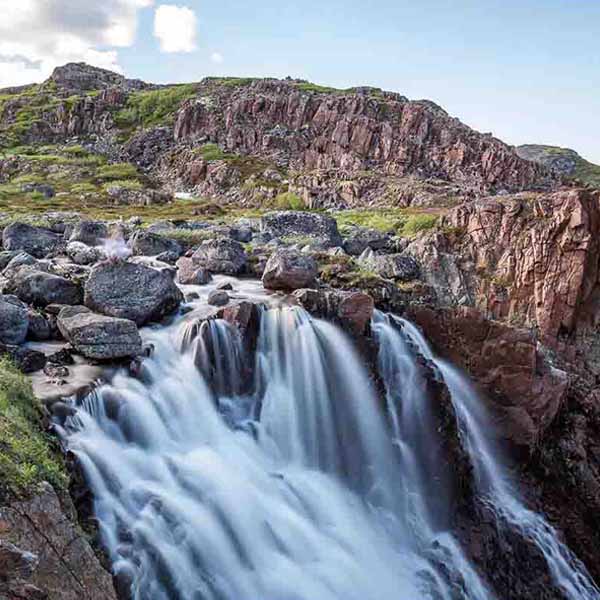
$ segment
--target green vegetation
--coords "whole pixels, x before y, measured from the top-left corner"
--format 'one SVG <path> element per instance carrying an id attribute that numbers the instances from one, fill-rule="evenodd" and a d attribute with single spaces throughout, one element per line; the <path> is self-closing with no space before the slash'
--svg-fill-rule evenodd
<path id="1" fill-rule="evenodd" d="M 218 78 L 207 78 L 206 80 L 219 85 L 230 87 L 242 87 L 247 86 L 253 83 L 257 78 L 247 77 L 222 77 Z"/>
<path id="2" fill-rule="evenodd" d="M 22 374 L 6 359 L 1 359 L 0 364 L 0 471 L 2 475 L 0 486 L 11 493 L 19 495 L 33 491 L 42 481 L 47 481 L 57 488 L 66 488 L 67 478 L 60 456 L 53 447 L 53 439 L 42 431 L 40 406 L 33 394 L 29 380 Z"/>
<path id="3" fill-rule="evenodd" d="M 104 183 L 102 187 L 104 191 L 108 191 L 111 188 L 120 188 L 126 190 L 136 191 L 140 191 L 144 189 L 144 185 L 140 181 L 136 179 L 117 179 Z"/>
<path id="4" fill-rule="evenodd" d="M 204 160 L 208 162 L 220 160 L 227 160 L 232 159 L 236 157 L 236 155 L 229 154 L 222 150 L 217 144 L 213 143 L 207 143 L 195 150 L 202 158 Z"/>
<path id="5" fill-rule="evenodd" d="M 304 200 L 299 196 L 292 192 L 285 192 L 276 196 L 274 200 L 274 208 L 281 210 L 305 210 L 305 205 Z"/>
<path id="6" fill-rule="evenodd" d="M 419 233 L 434 228 L 438 222 L 439 216 L 434 214 L 412 214 L 407 219 L 402 228 L 402 235 L 405 237 L 413 237 Z"/>
<path id="7" fill-rule="evenodd" d="M 324 93 L 341 93 L 345 91 L 341 89 L 325 86 L 320 85 L 309 82 L 299 82 L 294 84 L 299 90 L 307 92 Z"/>
<path id="8" fill-rule="evenodd" d="M 110 164 L 100 167 L 97 172 L 97 176 L 99 179 L 112 181 L 117 180 L 126 180 L 137 179 L 139 176 L 137 169 L 132 163 L 115 163 L 114 164 Z"/>
<path id="9" fill-rule="evenodd" d="M 431 212 L 417 211 L 413 209 L 393 208 L 378 208 L 380 209 L 357 210 L 346 210 L 337 212 L 333 215 L 337 222 L 341 233 L 348 233 L 353 226 L 358 226 L 370 228 L 404 237 L 413 237 L 419 233 L 435 227 L 442 211 Z"/>
<path id="10" fill-rule="evenodd" d="M 114 117 L 116 125 L 121 129 L 131 130 L 137 127 L 147 128 L 172 123 L 175 114 L 185 100 L 194 97 L 197 87 L 193 84 L 183 84 L 149 91 L 137 91 L 130 94 L 128 98 L 126 107 L 117 112 Z"/>

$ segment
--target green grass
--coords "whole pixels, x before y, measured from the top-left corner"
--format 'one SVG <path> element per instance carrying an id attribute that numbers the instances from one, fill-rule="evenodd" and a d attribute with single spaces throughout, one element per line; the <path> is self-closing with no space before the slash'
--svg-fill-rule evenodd
<path id="1" fill-rule="evenodd" d="M 273 202 L 274 208 L 281 210 L 305 210 L 305 205 L 304 200 L 296 194 L 288 191 L 277 195 Z"/>
<path id="2" fill-rule="evenodd" d="M 299 82 L 294 84 L 296 88 L 300 90 L 305 92 L 326 93 L 340 93 L 346 91 L 341 89 L 325 86 L 320 85 L 309 82 Z"/>
<path id="3" fill-rule="evenodd" d="M 33 394 L 29 380 L 22 374 L 6 359 L 1 359 L 0 364 L 0 488 L 17 495 L 29 494 L 42 482 L 47 481 L 56 487 L 62 489 L 66 488 L 68 479 L 61 459 L 50 436 L 42 431 L 41 420 L 41 409 Z"/>
<path id="4" fill-rule="evenodd" d="M 208 81 L 215 84 L 227 87 L 244 87 L 249 85 L 258 79 L 257 78 L 247 77 L 229 77 L 211 78 L 213 77 L 205 79 Z"/>
<path id="5" fill-rule="evenodd" d="M 405 237 L 413 237 L 420 233 L 431 229 L 435 227 L 439 219 L 439 216 L 434 214 L 413 214 L 408 217 L 402 228 L 402 235 Z"/>
<path id="6" fill-rule="evenodd" d="M 97 172 L 97 176 L 99 179 L 111 181 L 118 180 L 126 180 L 137 179 L 139 176 L 138 172 L 135 166 L 130 163 L 115 163 L 100 167 Z"/>
<path id="7" fill-rule="evenodd" d="M 222 150 L 217 144 L 213 143 L 207 143 L 194 150 L 195 152 L 201 156 L 203 160 L 208 162 L 222 160 L 226 160 L 234 158 L 236 155 L 229 154 Z"/>
<path id="8" fill-rule="evenodd" d="M 172 122 L 175 114 L 185 100 L 193 97 L 196 92 L 196 86 L 192 84 L 184 84 L 148 91 L 137 91 L 130 94 L 128 98 L 126 107 L 117 112 L 114 117 L 115 123 L 120 129 L 130 130 L 139 127 L 145 128 L 162 125 L 166 125 Z"/>
<path id="9" fill-rule="evenodd" d="M 378 208 L 380 209 L 354 210 L 346 210 L 337 212 L 332 215 L 336 220 L 341 233 L 346 234 L 355 226 L 365 227 L 405 237 L 413 237 L 419 233 L 435 227 L 442 211 L 430 212 L 418 212 L 413 209 L 391 208 Z"/>
<path id="10" fill-rule="evenodd" d="M 112 180 L 103 184 L 104 191 L 108 191 L 108 189 L 113 188 L 121 188 L 126 190 L 139 191 L 143 190 L 144 186 L 139 180 L 135 179 L 115 179 L 117 180 Z"/>

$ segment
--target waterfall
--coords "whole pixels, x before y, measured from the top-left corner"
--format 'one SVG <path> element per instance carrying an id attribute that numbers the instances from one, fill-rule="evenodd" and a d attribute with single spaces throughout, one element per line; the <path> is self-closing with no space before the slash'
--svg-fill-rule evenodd
<path id="1" fill-rule="evenodd" d="M 155 347 L 137 379 L 123 372 L 88 396 L 66 423 L 61 434 L 80 461 L 95 498 L 94 508 L 103 541 L 118 579 L 139 600 L 494 600 L 494 594 L 487 588 L 448 527 L 448 482 L 438 459 L 441 452 L 422 375 L 411 345 L 423 340 L 403 322 L 404 335 L 389 318 L 378 313 L 372 325 L 379 348 L 379 368 L 387 393 L 381 399 L 365 364 L 346 335 L 334 325 L 314 318 L 297 306 L 263 309 L 255 352 L 249 357 L 236 329 L 222 320 L 194 321 L 193 313 L 167 330 L 150 329 L 145 338 Z M 471 451 L 480 443 L 464 410 L 461 419 Z M 449 372 L 437 361 L 458 406 L 467 401 L 459 399 Z M 479 479 L 489 479 L 487 463 L 476 467 Z M 581 590 L 585 580 L 582 571 L 571 583 Z M 572 574 L 572 557 L 565 555 L 565 568 Z M 433 358 L 425 344 L 420 350 Z"/>
<path id="2" fill-rule="evenodd" d="M 409 321 L 394 316 L 376 313 L 374 327 L 382 332 L 385 337 L 391 339 L 396 348 L 403 347 L 408 340 L 417 348 L 419 353 L 434 364 L 440 372 L 449 391 L 459 422 L 462 442 L 474 468 L 476 485 L 485 502 L 492 508 L 498 520 L 517 531 L 523 538 L 536 545 L 546 561 L 549 571 L 558 587 L 569 600 L 599 600 L 600 591 L 591 579 L 584 566 L 560 540 L 557 533 L 543 516 L 527 508 L 518 491 L 517 484 L 511 477 L 501 450 L 494 439 L 492 422 L 483 404 L 467 378 L 449 363 L 435 356 L 421 332 Z M 401 353 L 393 352 L 393 358 L 384 350 L 387 360 L 398 360 Z M 415 409 L 403 405 L 402 412 Z"/>

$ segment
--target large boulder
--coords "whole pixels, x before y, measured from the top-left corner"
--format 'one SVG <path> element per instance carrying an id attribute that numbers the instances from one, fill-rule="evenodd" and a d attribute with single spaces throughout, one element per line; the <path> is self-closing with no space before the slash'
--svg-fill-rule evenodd
<path id="1" fill-rule="evenodd" d="M 383 250 L 389 247 L 390 243 L 390 235 L 377 230 L 363 227 L 354 227 L 346 236 L 343 243 L 343 247 L 346 253 L 355 256 L 359 256 L 368 248 L 375 251 Z"/>
<path id="2" fill-rule="evenodd" d="M 183 295 L 174 282 L 172 277 L 168 271 L 154 269 L 145 265 L 128 262 L 118 261 L 101 263 L 93 268 L 85 285 L 84 304 L 93 311 L 110 316 L 132 320 L 139 326 L 151 321 L 157 321 L 177 310 L 183 299 Z"/>
<path id="3" fill-rule="evenodd" d="M 63 335 L 72 345 L 76 351 L 89 358 L 101 360 L 107 360 L 135 356 L 141 353 L 142 347 L 142 341 L 136 324 L 131 320 L 112 317 L 97 314 L 82 306 L 64 307 L 58 315 L 58 327 Z"/>
<path id="4" fill-rule="evenodd" d="M 375 253 L 368 247 L 359 257 L 359 263 L 365 267 L 372 270 L 379 276 L 387 279 L 391 279 L 403 282 L 411 281 L 419 277 L 420 272 L 418 263 L 412 256 L 403 254 L 386 254 L 380 255 Z"/>
<path id="5" fill-rule="evenodd" d="M 314 286 L 318 270 L 316 261 L 312 257 L 290 249 L 281 249 L 274 253 L 268 261 L 266 265 L 262 280 L 264 287 L 269 289 L 278 290 L 292 290 Z"/>
<path id="6" fill-rule="evenodd" d="M 102 222 L 84 220 L 77 223 L 74 228 L 69 239 L 70 242 L 80 242 L 90 246 L 94 246 L 101 245 L 103 241 L 108 238 L 109 234 L 108 228 L 106 224 Z"/>
<path id="7" fill-rule="evenodd" d="M 177 279 L 180 284 L 185 285 L 203 285 L 207 283 L 211 280 L 211 276 L 209 272 L 202 267 L 197 266 L 192 258 L 188 257 L 181 257 L 176 261 L 177 273 Z"/>
<path id="8" fill-rule="evenodd" d="M 29 320 L 27 306 L 16 297 L 8 295 L 0 295 L 0 342 L 4 344 L 17 345 L 23 343 L 26 338 L 29 325 Z"/>
<path id="9" fill-rule="evenodd" d="M 61 236 L 47 229 L 17 222 L 10 225 L 3 230 L 3 246 L 5 250 L 14 251 L 23 251 L 37 258 L 42 258 L 54 252 L 60 248 L 62 241 Z"/>
<path id="10" fill-rule="evenodd" d="M 167 252 L 175 254 L 178 256 L 182 254 L 182 248 L 178 242 L 149 231 L 141 230 L 135 233 L 129 241 L 130 246 L 134 255 L 151 256 L 157 256 Z"/>
<path id="11" fill-rule="evenodd" d="M 261 222 L 261 229 L 277 238 L 296 238 L 307 242 L 312 241 L 329 247 L 342 245 L 342 238 L 338 230 L 336 221 L 332 217 L 316 213 L 297 211 L 279 211 L 263 215 Z"/>
<path id="12" fill-rule="evenodd" d="M 100 248 L 91 246 L 79 241 L 73 241 L 68 243 L 66 249 L 66 253 L 73 262 L 79 265 L 87 265 L 95 263 L 104 258 L 104 254 Z"/>
<path id="13" fill-rule="evenodd" d="M 246 253 L 242 244 L 229 238 L 222 237 L 205 241 L 199 247 L 192 256 L 194 263 L 212 273 L 220 273 L 230 275 L 238 275 L 245 269 L 247 261 Z"/>
<path id="14" fill-rule="evenodd" d="M 5 291 L 15 295 L 23 301 L 34 306 L 44 307 L 50 304 L 58 304 L 71 305 L 80 304 L 82 297 L 81 288 L 71 280 L 48 272 L 38 270 L 34 267 L 21 267 L 5 287 Z"/>

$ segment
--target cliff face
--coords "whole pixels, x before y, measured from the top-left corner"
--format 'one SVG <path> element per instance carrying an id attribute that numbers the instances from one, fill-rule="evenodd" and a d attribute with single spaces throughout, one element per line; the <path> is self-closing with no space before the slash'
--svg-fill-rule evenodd
<path id="1" fill-rule="evenodd" d="M 547 173 L 544 168 L 522 159 L 510 147 L 493 137 L 476 132 L 431 103 L 419 101 L 412 102 L 397 94 L 386 93 L 374 94 L 368 90 L 353 92 L 315 93 L 303 91 L 296 83 L 266 80 L 238 88 L 220 89 L 211 97 L 190 100 L 179 111 L 174 129 L 175 140 L 182 142 L 214 141 L 230 151 L 267 157 L 298 171 L 339 169 L 350 174 L 369 169 L 400 177 L 415 173 L 459 182 L 466 190 L 478 192 L 493 189 L 511 190 L 535 187 L 547 183 Z"/>

